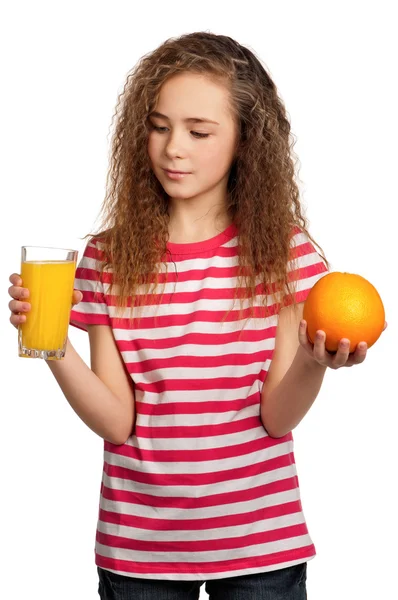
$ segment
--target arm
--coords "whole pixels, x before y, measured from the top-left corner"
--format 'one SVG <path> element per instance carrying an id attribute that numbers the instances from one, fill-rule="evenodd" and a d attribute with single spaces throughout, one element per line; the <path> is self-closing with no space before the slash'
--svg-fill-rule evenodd
<path id="1" fill-rule="evenodd" d="M 282 437 L 295 428 L 300 422 L 313 404 L 320 390 L 327 367 L 313 360 L 304 350 L 300 344 L 298 336 L 299 324 L 302 317 L 304 303 L 300 303 L 295 306 L 284 307 L 280 312 L 275 343 L 274 356 L 261 393 L 261 421 L 271 437 Z"/>
<path id="2" fill-rule="evenodd" d="M 59 361 L 51 360 L 46 361 L 66 398 L 76 413 L 90 429 L 106 440 L 118 445 L 123 444 L 131 434 L 134 426 L 135 416 L 134 390 L 132 381 L 125 369 L 123 361 L 116 344 L 110 326 L 91 325 L 87 327 L 90 339 L 91 370 L 86 364 L 68 340 L 64 359 Z"/>

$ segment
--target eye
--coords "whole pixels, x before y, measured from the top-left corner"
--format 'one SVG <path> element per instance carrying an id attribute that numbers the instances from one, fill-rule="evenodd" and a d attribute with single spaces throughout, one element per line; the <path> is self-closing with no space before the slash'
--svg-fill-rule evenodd
<path id="1" fill-rule="evenodd" d="M 159 132 L 160 133 L 164 133 L 164 130 L 168 128 L 165 127 L 162 127 L 156 126 L 152 124 L 151 125 L 152 129 L 153 129 Z"/>
<path id="2" fill-rule="evenodd" d="M 192 131 L 191 132 L 194 137 L 202 138 L 206 138 L 210 135 L 208 134 L 206 134 Z"/>
<path id="3" fill-rule="evenodd" d="M 191 131 L 190 133 L 195 137 L 199 139 L 200 138 L 205 138 L 209 137 L 210 134 Z M 151 124 L 152 129 L 158 132 L 159 133 L 165 133 L 168 128 L 166 127 L 162 127 Z"/>

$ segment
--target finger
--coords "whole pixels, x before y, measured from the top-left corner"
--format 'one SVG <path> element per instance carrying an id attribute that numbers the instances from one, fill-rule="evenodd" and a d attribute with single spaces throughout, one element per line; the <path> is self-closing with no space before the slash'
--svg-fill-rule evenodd
<path id="1" fill-rule="evenodd" d="M 22 280 L 19 274 L 13 273 L 9 278 L 9 280 L 13 285 L 20 286 L 22 285 Z"/>
<path id="2" fill-rule="evenodd" d="M 72 296 L 72 307 L 79 303 L 82 300 L 83 296 L 82 292 L 81 292 L 78 290 L 74 290 Z"/>
<path id="3" fill-rule="evenodd" d="M 79 290 L 74 290 L 73 294 L 73 298 L 74 304 L 76 304 L 80 302 L 82 300 L 83 296 L 82 292 Z"/>
<path id="4" fill-rule="evenodd" d="M 14 313 L 14 314 L 22 312 L 28 312 L 32 309 L 30 303 L 18 301 L 19 300 L 13 300 L 11 301 L 10 301 L 8 306 L 9 306 L 10 311 Z"/>
<path id="5" fill-rule="evenodd" d="M 367 352 L 367 346 L 366 342 L 360 342 L 357 346 L 354 352 L 350 354 L 346 364 L 345 366 L 353 366 L 353 365 L 362 363 L 365 360 Z"/>
<path id="6" fill-rule="evenodd" d="M 18 286 L 11 286 L 8 290 L 9 295 L 15 299 L 26 298 L 30 297 L 29 296 L 29 290 L 25 288 Z"/>
<path id="7" fill-rule="evenodd" d="M 385 320 L 383 331 L 386 329 L 388 325 L 386 321 Z"/>
<path id="8" fill-rule="evenodd" d="M 326 353 L 325 346 L 326 335 L 324 331 L 318 330 L 316 332 L 313 351 L 315 359 L 320 363 L 329 366 L 329 360 Z"/>
<path id="9" fill-rule="evenodd" d="M 301 320 L 300 323 L 298 336 L 300 344 L 309 352 L 312 354 L 312 350 L 313 346 L 310 342 L 307 333 L 307 323 L 305 320 Z"/>
<path id="10" fill-rule="evenodd" d="M 19 315 L 11 314 L 10 319 L 9 319 L 12 325 L 17 328 L 21 325 L 26 321 L 26 316 L 24 315 Z"/>
<path id="11" fill-rule="evenodd" d="M 332 360 L 332 365 L 331 363 L 332 368 L 336 369 L 341 367 L 345 365 L 349 357 L 350 349 L 350 341 L 346 337 L 340 340 L 337 352 Z"/>

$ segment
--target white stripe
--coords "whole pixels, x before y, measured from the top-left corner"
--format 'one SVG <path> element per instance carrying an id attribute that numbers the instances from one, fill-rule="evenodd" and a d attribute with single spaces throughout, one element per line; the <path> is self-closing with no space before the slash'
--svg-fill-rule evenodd
<path id="1" fill-rule="evenodd" d="M 288 261 L 287 266 L 287 271 L 293 271 L 299 268 L 308 267 L 316 264 L 320 262 L 323 262 L 320 256 L 317 252 L 313 252 L 308 254 L 298 257 Z"/>
<path id="2" fill-rule="evenodd" d="M 253 318 L 247 321 L 215 322 L 208 322 L 204 321 L 192 322 L 185 325 L 171 326 L 148 328 L 142 327 L 142 322 L 138 322 L 138 326 L 134 325 L 134 329 L 113 328 L 113 332 L 116 340 L 147 339 L 149 340 L 178 338 L 183 335 L 190 334 L 213 334 L 215 335 L 233 333 L 242 331 L 244 325 L 244 331 L 257 330 L 264 330 L 277 324 L 278 317 L 275 315 L 266 319 L 262 318 Z"/>
<path id="3" fill-rule="evenodd" d="M 203 271 L 210 267 L 208 266 L 221 268 L 223 269 L 233 267 L 238 265 L 238 256 L 236 255 L 228 257 L 216 256 L 209 258 L 189 258 L 187 254 L 187 258 L 180 262 L 175 263 L 171 262 L 167 263 L 167 273 L 184 273 L 190 271 Z M 79 267 L 96 270 L 101 261 L 99 261 L 92 257 L 84 256 L 79 263 Z M 163 263 L 158 263 L 158 273 L 166 273 L 166 265 Z M 106 273 L 113 273 L 112 266 L 107 266 L 104 271 Z"/>
<path id="4" fill-rule="evenodd" d="M 233 389 L 228 389 L 218 390 L 218 394 L 215 394 L 214 390 L 176 390 L 161 392 L 160 393 L 148 391 L 144 392 L 138 389 L 135 390 L 136 402 L 145 402 L 145 404 L 159 404 L 183 402 L 198 402 L 203 403 L 203 410 L 205 413 L 205 403 L 217 401 L 231 401 L 238 400 L 242 402 L 249 396 L 260 391 L 262 384 L 257 380 L 250 386 L 245 386 Z"/>
<path id="5" fill-rule="evenodd" d="M 137 426 L 146 427 L 182 427 L 191 425 L 199 427 L 206 427 L 210 425 L 220 425 L 224 423 L 230 423 L 238 413 L 241 420 L 260 415 L 260 404 L 258 403 L 241 409 L 237 411 L 221 412 L 221 406 L 219 405 L 219 413 L 209 413 L 205 412 L 207 406 L 203 406 L 203 413 L 197 414 L 191 414 L 187 413 L 164 415 L 147 415 L 137 412 Z M 168 441 L 163 438 L 159 448 L 157 448 L 158 440 L 151 439 L 147 441 L 140 437 L 140 448 L 155 448 L 161 450 Z"/>
<path id="6" fill-rule="evenodd" d="M 104 303 L 93 303 L 81 302 L 72 308 L 76 313 L 99 315 L 109 315 L 108 306 Z"/>
<path id="7" fill-rule="evenodd" d="M 234 290 L 237 284 L 238 280 L 236 277 L 230 277 L 222 276 L 216 277 L 212 276 L 197 280 L 191 279 L 187 281 L 160 283 L 156 291 L 157 294 L 189 293 L 198 292 L 198 289 L 203 290 L 203 289 L 216 290 L 220 290 L 220 284 L 222 284 L 223 289 L 230 289 Z M 108 294 L 110 289 L 110 284 L 106 283 L 103 287 Z M 121 286 L 115 287 L 112 294 L 118 294 Z M 140 285 L 139 292 L 140 296 L 144 294 L 144 288 Z"/>
<path id="8" fill-rule="evenodd" d="M 161 507 L 153 507 L 146 504 L 139 505 L 137 502 L 118 502 L 105 499 L 101 496 L 100 507 L 105 511 L 127 515 L 133 515 L 144 518 L 152 518 L 165 520 L 178 518 L 182 520 L 220 517 L 233 514 L 243 514 L 247 512 L 284 504 L 300 500 L 300 493 L 298 488 L 260 497 L 255 499 L 245 501 L 198 508 L 180 509 Z"/>
<path id="9" fill-rule="evenodd" d="M 236 234 L 236 236 L 229 239 L 229 240 L 222 244 L 222 247 L 227 247 L 229 248 L 234 247 L 238 245 L 238 237 Z"/>
<path id="10" fill-rule="evenodd" d="M 202 530 L 195 529 L 191 530 L 188 529 L 164 531 L 122 525 L 98 521 L 98 530 L 109 535 L 128 538 L 143 541 L 154 541 L 153 538 L 156 537 L 156 543 L 163 542 L 184 541 L 182 542 L 215 540 L 232 538 L 268 532 L 276 529 L 303 524 L 304 520 L 303 516 L 301 512 L 294 513 L 285 515 L 278 517 L 260 520 L 253 523 L 233 526 L 209 528 L 206 524 L 206 529 Z M 234 505 L 226 505 L 224 508 L 224 514 L 235 514 Z M 158 519 L 158 508 L 152 512 L 152 518 Z M 238 514 L 242 514 L 239 510 Z"/>
<path id="11" fill-rule="evenodd" d="M 144 306 L 134 309 L 134 315 L 140 318 L 151 317 L 167 317 L 183 315 L 191 315 L 192 313 L 202 311 L 210 314 L 213 312 L 217 313 L 232 310 L 236 318 L 240 309 L 239 299 L 235 301 L 235 306 L 233 299 L 216 299 L 203 298 L 190 302 L 180 302 L 182 303 L 173 302 L 165 304 Z M 111 317 L 116 317 L 116 307 L 109 305 L 109 313 Z M 130 308 L 124 308 L 121 317 L 130 318 Z M 250 304 L 248 298 L 242 301 L 242 309 L 249 308 Z M 268 296 L 268 306 L 272 305 L 271 296 Z M 253 306 L 262 306 L 257 299 Z M 217 315 L 216 322 L 222 319 L 223 315 Z M 202 317 L 200 321 L 207 321 L 208 317 Z"/>
<path id="12" fill-rule="evenodd" d="M 293 247 L 298 246 L 304 244 L 308 242 L 312 243 L 306 233 L 302 231 L 300 231 L 300 232 L 293 235 L 290 241 L 290 246 Z"/>
<path id="13" fill-rule="evenodd" d="M 109 464 L 122 467 L 142 473 L 168 475 L 217 473 L 230 470 L 232 478 L 235 484 L 239 480 L 233 477 L 236 469 L 247 467 L 248 464 L 253 465 L 260 464 L 267 460 L 284 456 L 292 452 L 292 442 L 284 442 L 279 444 L 250 453 L 250 459 L 247 454 L 222 459 L 218 459 L 195 462 L 168 462 L 159 460 L 153 461 L 146 461 L 104 451 L 104 460 Z M 265 430 L 259 428 L 257 432 L 250 436 L 249 441 L 238 434 L 233 434 L 235 444 L 258 440 L 265 436 Z M 193 444 L 189 444 L 181 438 L 179 444 L 167 449 L 179 450 L 193 449 Z M 213 493 L 222 493 L 227 482 L 222 482 L 203 487 L 210 487 Z M 274 481 L 278 471 L 286 468 L 282 467 L 263 474 L 259 478 L 265 477 L 270 481 Z M 201 438 L 198 442 L 197 450 L 212 448 L 211 444 L 206 446 L 206 438 Z M 290 475 L 296 471 L 294 463 L 288 467 Z M 228 446 L 232 448 L 234 444 L 228 437 Z M 164 494 L 165 490 L 161 488 L 160 493 Z M 134 490 L 137 484 L 133 482 Z M 217 448 L 216 443 L 212 447 Z M 147 488 L 147 484 L 142 484 Z"/>
<path id="14" fill-rule="evenodd" d="M 297 476 L 297 470 L 294 464 L 277 469 L 247 478 L 228 480 L 202 486 L 182 485 L 165 487 L 126 480 L 114 477 L 110 477 L 104 473 L 102 480 L 105 486 L 111 489 L 128 491 L 158 497 L 162 497 L 166 496 L 170 498 L 176 497 L 197 498 L 199 493 L 203 496 L 213 495 L 243 491 L 255 487 L 272 483 Z"/>
<path id="15" fill-rule="evenodd" d="M 238 421 L 259 415 L 260 411 L 260 404 L 255 404 L 236 411 L 213 413 L 206 413 L 204 405 L 202 414 L 184 414 L 162 415 L 154 416 L 138 413 L 136 425 L 147 427 L 164 427 L 166 429 L 172 427 L 191 426 L 189 425 L 206 427 L 212 425 L 224 424 Z M 166 439 L 148 439 L 140 437 L 139 442 L 140 449 L 157 449 L 155 450 L 169 449 L 170 440 Z M 206 445 L 199 446 L 200 442 L 198 438 L 195 444 L 195 449 L 200 447 L 207 448 L 219 445 L 213 442 L 221 436 L 213 436 L 208 441 L 202 442 Z M 130 437 L 130 445 L 136 446 L 135 439 Z M 227 440 L 230 441 L 230 435 Z M 259 426 L 263 427 L 260 422 Z"/>
<path id="16" fill-rule="evenodd" d="M 165 430 L 171 427 L 184 427 L 188 426 L 203 427 L 208 427 L 214 425 L 222 425 L 227 423 L 236 422 L 253 417 L 259 417 L 260 411 L 260 404 L 253 404 L 238 411 L 233 411 L 221 413 L 206 413 L 196 414 L 158 415 L 154 416 L 137 413 L 137 425 L 144 427 L 164 427 Z M 167 438 L 155 439 L 148 439 L 140 437 L 140 448 L 153 448 L 157 450 L 168 449 L 167 445 L 171 442 Z M 204 444 L 203 448 L 210 448 L 214 445 L 210 440 L 216 441 L 220 436 L 211 436 L 208 441 L 201 442 Z M 135 447 L 134 438 L 131 438 L 131 445 Z M 235 434 L 229 434 L 228 442 L 231 436 Z M 196 445 L 200 443 L 198 438 Z M 263 427 L 259 421 L 259 426 Z"/>
<path id="17" fill-rule="evenodd" d="M 228 239 L 226 237 L 226 241 L 221 243 L 219 247 L 224 247 L 228 246 L 237 245 L 238 241 L 238 237 L 236 234 L 235 236 Z M 98 248 L 103 250 L 105 248 L 105 244 L 101 241 L 97 241 L 96 243 L 98 247 Z M 219 233 L 223 233 L 221 230 Z M 90 245 L 94 245 L 91 242 Z M 207 241 L 209 240 L 205 240 L 205 242 Z"/>
<path id="18" fill-rule="evenodd" d="M 259 377 L 260 371 L 264 366 L 264 361 L 253 363 L 249 365 L 237 365 L 232 363 L 224 366 L 196 368 L 179 366 L 175 368 L 170 367 L 166 369 L 156 369 L 142 373 L 133 373 L 132 377 L 135 383 L 140 384 L 145 384 L 171 380 L 178 380 L 182 381 L 189 380 L 205 380 L 211 383 L 214 379 L 226 377 L 235 379 L 247 376 L 254 376 Z M 217 384 L 215 384 L 214 391 L 221 392 Z"/>
<path id="19" fill-rule="evenodd" d="M 273 350 L 275 346 L 275 338 L 266 338 L 257 342 L 235 341 L 226 343 L 209 345 L 199 344 L 179 344 L 175 347 L 160 349 L 146 348 L 130 351 L 123 351 L 122 353 L 126 362 L 130 364 L 137 364 L 149 358 L 152 360 L 180 357 L 183 364 L 186 356 L 205 357 L 209 357 L 224 356 L 230 354 L 244 354 L 251 355 L 255 352 L 269 350 Z"/>

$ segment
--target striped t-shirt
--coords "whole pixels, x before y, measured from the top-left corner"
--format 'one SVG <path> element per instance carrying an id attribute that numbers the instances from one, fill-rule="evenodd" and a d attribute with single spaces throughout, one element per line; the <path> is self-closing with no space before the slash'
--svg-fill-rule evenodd
<path id="1" fill-rule="evenodd" d="M 305 562 L 315 556 L 315 548 L 309 535 L 301 503 L 291 432 L 281 438 L 269 437 L 260 419 L 261 390 L 272 360 L 278 315 L 262 316 L 261 302 L 256 302 L 256 313 L 248 321 L 244 312 L 238 320 L 239 300 L 223 323 L 223 318 L 232 305 L 237 278 L 238 240 L 236 225 L 231 225 L 223 233 L 202 242 L 181 244 L 168 243 L 168 272 L 162 302 L 158 305 L 152 300 L 140 309 L 138 326 L 129 325 L 130 308 L 125 309 L 126 318 L 115 317 L 116 298 L 108 294 L 111 268 L 100 277 L 96 268 L 102 256 L 101 242 L 92 238 L 86 246 L 76 272 L 75 287 L 83 292 L 83 299 L 71 312 L 71 324 L 85 330 L 87 324 L 110 325 L 128 372 L 134 382 L 136 405 L 136 427 L 125 444 L 116 445 L 104 440 L 104 459 L 95 547 L 95 565 L 110 571 L 138 578 L 176 580 L 207 580 L 265 572 Z M 288 267 L 295 284 L 297 302 L 304 301 L 315 282 L 327 272 L 324 262 L 306 235 L 296 227 L 292 234 Z"/>

